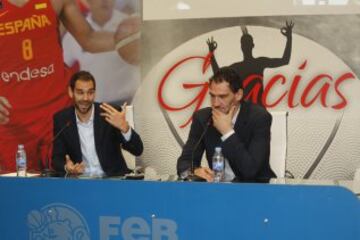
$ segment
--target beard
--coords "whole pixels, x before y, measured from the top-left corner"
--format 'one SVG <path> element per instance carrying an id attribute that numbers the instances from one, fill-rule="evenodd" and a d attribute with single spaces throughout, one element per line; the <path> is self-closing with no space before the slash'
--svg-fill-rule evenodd
<path id="1" fill-rule="evenodd" d="M 88 113 L 90 111 L 93 104 L 91 101 L 80 101 L 75 103 L 75 107 L 79 113 L 84 114 Z"/>
<path id="2" fill-rule="evenodd" d="M 235 101 L 233 101 L 227 105 L 226 106 L 212 107 L 212 108 L 217 110 L 223 113 L 224 114 L 228 114 L 233 106 L 237 107 L 241 104 L 240 103 L 234 100 Z M 236 107 L 235 110 L 236 112 Z"/>

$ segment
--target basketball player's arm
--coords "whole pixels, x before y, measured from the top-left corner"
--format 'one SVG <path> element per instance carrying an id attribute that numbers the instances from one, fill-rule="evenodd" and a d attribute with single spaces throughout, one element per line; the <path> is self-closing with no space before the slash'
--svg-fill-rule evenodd
<path id="1" fill-rule="evenodd" d="M 98 31 L 94 31 L 81 13 L 75 1 L 73 0 L 63 0 L 62 10 L 59 17 L 62 22 L 67 30 L 71 33 L 80 45 L 84 50 L 92 53 L 99 52 L 110 51 L 115 49 L 114 33 L 110 32 Z"/>
<path id="2" fill-rule="evenodd" d="M 282 58 L 262 58 L 265 69 L 266 67 L 273 68 L 278 67 L 289 64 L 291 55 L 292 43 L 292 29 L 294 25 L 294 23 L 290 21 L 291 22 L 286 21 L 286 26 L 281 28 L 280 30 L 281 32 L 287 39 L 285 47 Z"/>
<path id="3" fill-rule="evenodd" d="M 10 113 L 9 110 L 11 107 L 11 106 L 7 98 L 0 96 L 0 124 L 5 124 L 9 122 Z"/>
<path id="4" fill-rule="evenodd" d="M 207 42 L 206 42 L 208 46 L 209 50 L 209 51 L 212 55 L 210 61 L 211 59 L 211 64 L 213 72 L 214 73 L 218 71 L 219 67 L 219 66 L 216 60 L 214 53 L 217 47 L 217 43 L 213 38 L 212 36 L 211 38 L 207 39 Z"/>

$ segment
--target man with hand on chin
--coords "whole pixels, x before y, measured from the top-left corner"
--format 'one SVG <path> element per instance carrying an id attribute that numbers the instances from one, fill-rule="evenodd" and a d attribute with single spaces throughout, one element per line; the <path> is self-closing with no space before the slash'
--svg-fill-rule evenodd
<path id="1" fill-rule="evenodd" d="M 213 181 L 214 175 L 212 169 L 212 157 L 216 146 L 222 147 L 222 152 L 225 158 L 225 181 L 250 182 L 268 182 L 270 178 L 276 177 L 269 165 L 270 145 L 270 130 L 272 119 L 271 115 L 261 106 L 243 100 L 243 90 L 242 83 L 237 76 L 236 72 L 229 67 L 222 67 L 209 80 L 209 91 L 211 103 L 211 107 L 201 109 L 194 113 L 188 139 L 178 160 L 177 165 L 177 171 L 179 175 L 183 177 L 190 174 L 193 167 L 194 171 L 193 174 L 204 179 L 209 182 Z M 201 159 L 205 150 L 209 167 L 201 167 Z"/>
<path id="2" fill-rule="evenodd" d="M 106 103 L 101 104 L 94 102 L 95 96 L 96 83 L 94 78 L 89 72 L 81 71 L 71 77 L 68 92 L 70 97 L 73 101 L 73 106 L 65 109 L 59 112 L 54 115 L 54 136 L 58 136 L 54 139 L 53 150 L 52 167 L 58 172 L 76 174 L 86 174 L 99 176 L 104 175 L 123 175 L 130 172 L 121 153 L 122 148 L 137 156 L 141 154 L 143 150 L 143 145 L 139 135 L 131 128 L 126 120 L 126 102 L 122 107 L 121 111 Z"/>

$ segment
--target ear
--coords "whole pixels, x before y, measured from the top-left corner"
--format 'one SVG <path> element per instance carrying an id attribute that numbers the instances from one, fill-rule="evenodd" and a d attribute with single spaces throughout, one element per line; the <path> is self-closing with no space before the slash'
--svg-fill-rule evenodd
<path id="1" fill-rule="evenodd" d="M 71 99 L 73 99 L 73 92 L 70 86 L 68 88 L 68 94 Z"/>
<path id="2" fill-rule="evenodd" d="M 243 90 L 241 87 L 235 94 L 236 101 L 239 102 L 242 100 L 243 96 Z"/>

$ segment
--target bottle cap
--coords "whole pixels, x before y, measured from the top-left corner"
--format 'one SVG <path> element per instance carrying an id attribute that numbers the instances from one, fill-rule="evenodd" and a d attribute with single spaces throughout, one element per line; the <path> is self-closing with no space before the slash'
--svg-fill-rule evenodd
<path id="1" fill-rule="evenodd" d="M 222 148 L 220 147 L 215 147 L 215 152 L 221 152 L 222 150 Z"/>

